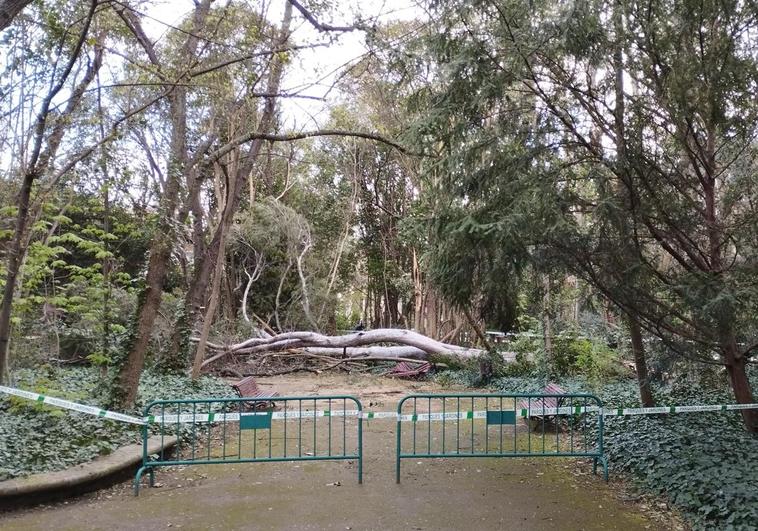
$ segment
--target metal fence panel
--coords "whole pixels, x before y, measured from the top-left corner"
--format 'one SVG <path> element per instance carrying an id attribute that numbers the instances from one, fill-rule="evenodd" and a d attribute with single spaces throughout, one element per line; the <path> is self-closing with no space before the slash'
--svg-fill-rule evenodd
<path id="1" fill-rule="evenodd" d="M 602 403 L 596 396 L 587 394 L 542 394 L 510 393 L 489 394 L 460 393 L 456 394 L 412 394 L 401 399 L 397 407 L 396 448 L 396 482 L 400 482 L 401 459 L 488 457 L 584 457 L 592 459 L 594 472 L 599 462 L 602 466 L 607 481 L 607 461 L 603 449 L 603 428 Z M 546 406 L 546 402 L 556 401 L 558 409 Z M 526 421 L 520 425 L 519 419 Z"/>
<path id="2" fill-rule="evenodd" d="M 154 482 L 154 469 L 163 466 L 263 462 L 343 460 L 357 460 L 358 482 L 362 482 L 363 435 L 362 404 L 357 398 L 349 395 L 295 396 L 262 398 L 184 399 L 155 401 L 146 406 L 144 415 L 148 422 L 143 428 L 143 462 L 135 477 L 134 493 L 138 495 L 142 474 L 149 473 L 151 487 Z M 153 455 L 148 455 L 147 440 L 152 435 L 161 437 L 161 443 L 175 437 L 177 445 Z"/>

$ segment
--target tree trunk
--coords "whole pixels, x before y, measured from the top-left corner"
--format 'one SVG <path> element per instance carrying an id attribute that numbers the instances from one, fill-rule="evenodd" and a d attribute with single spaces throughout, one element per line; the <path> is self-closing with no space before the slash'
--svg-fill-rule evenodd
<path id="1" fill-rule="evenodd" d="M 18 205 L 18 212 L 15 225 L 13 239 L 8 250 L 8 263 L 2 302 L 0 309 L 0 382 L 5 383 L 9 382 L 9 348 L 11 328 L 10 323 L 13 298 L 19 269 L 20 260 L 25 251 L 20 247 L 26 227 L 31 191 L 35 178 L 34 174 L 26 173 L 17 201 Z"/>
<path id="2" fill-rule="evenodd" d="M 222 231 L 220 246 L 220 250 L 216 261 L 210 299 L 205 315 L 191 374 L 191 378 L 195 380 L 199 377 L 205 353 L 206 345 L 211 326 L 213 321 L 220 295 L 220 291 L 221 277 L 223 272 L 225 241 L 225 233 Z"/>
<path id="3" fill-rule="evenodd" d="M 734 394 L 737 403 L 743 404 L 754 403 L 754 398 L 752 393 L 751 386 L 746 373 L 746 361 L 744 357 L 733 359 L 727 358 L 727 364 L 726 366 L 729 378 Z M 758 410 L 754 409 L 742 410 L 742 417 L 747 430 L 752 433 L 758 433 Z"/>
<path id="4" fill-rule="evenodd" d="M 376 343 L 396 343 L 416 347 L 429 354 L 450 354 L 466 359 L 475 358 L 485 352 L 481 350 L 443 343 L 409 330 L 393 329 L 377 329 L 336 336 L 325 336 L 317 333 L 301 331 L 295 332 L 289 332 L 266 338 L 252 338 L 240 343 L 225 347 L 228 352 L 250 353 L 282 350 L 290 348 L 321 347 L 335 347 L 339 348 L 370 345 Z"/>
<path id="5" fill-rule="evenodd" d="M 176 236 L 174 217 L 177 207 L 182 180 L 187 170 L 188 155 L 187 150 L 187 88 L 178 83 L 169 96 L 171 123 L 171 157 L 166 178 L 166 185 L 161 202 L 158 223 L 150 250 L 145 286 L 140 296 L 135 319 L 130 337 L 125 346 L 127 353 L 118 370 L 112 393 L 112 403 L 122 408 L 129 408 L 134 404 L 137 394 L 138 386 L 154 324 L 162 298 L 162 293 Z M 196 4 L 193 23 L 193 32 L 200 32 L 210 8 L 211 0 L 206 0 Z M 199 39 L 195 33 L 190 33 L 182 49 L 187 60 L 194 60 Z"/>
<path id="6" fill-rule="evenodd" d="M 369 356 L 387 358 L 408 358 L 456 363 L 484 357 L 485 351 L 442 343 L 412 331 L 395 329 L 378 329 L 369 331 L 337 336 L 326 336 L 311 332 L 290 332 L 263 338 L 253 338 L 235 345 L 219 345 L 208 342 L 207 346 L 218 353 L 202 362 L 203 367 L 230 354 L 241 355 L 262 354 L 297 349 L 312 354 L 340 357 L 360 357 Z M 504 362 L 514 362 L 516 353 L 504 352 L 500 354 Z M 398 343 L 402 346 L 367 346 L 375 343 Z"/>
<path id="7" fill-rule="evenodd" d="M 640 323 L 636 316 L 628 315 L 627 321 L 630 331 L 632 349 L 640 394 L 640 400 L 643 407 L 652 407 L 655 405 L 653 396 L 650 387 L 650 383 L 648 377 L 646 361 L 646 355 L 642 335 Z"/>
<path id="8" fill-rule="evenodd" d="M 552 333 L 551 308 L 551 299 L 550 295 L 551 287 L 550 279 L 548 275 L 543 275 L 543 287 L 544 291 L 543 298 L 542 319 L 543 341 L 544 349 L 548 364 L 552 363 Z"/>
<path id="9" fill-rule="evenodd" d="M 722 354 L 731 386 L 737 403 L 744 404 L 754 403 L 754 398 L 749 380 L 746 371 L 747 359 L 739 350 L 733 328 L 730 323 L 724 322 L 720 333 L 720 339 Z M 744 424 L 747 430 L 752 433 L 758 433 L 758 409 L 741 410 Z"/>
<path id="10" fill-rule="evenodd" d="M 491 351 L 494 350 L 477 322 L 474 318 L 470 311 L 468 307 L 463 307 L 462 310 L 466 318 L 468 323 L 471 327 L 475 334 L 486 350 Z"/>
<path id="11" fill-rule="evenodd" d="M 10 25 L 13 20 L 32 0 L 0 0 L 0 31 L 1 31 Z"/>
<path id="12" fill-rule="evenodd" d="M 422 326 L 423 320 L 422 312 L 423 310 L 423 293 L 422 288 L 421 275 L 417 257 L 416 249 L 412 248 L 412 277 L 414 285 L 414 329 L 420 333 L 424 333 L 425 331 Z"/>

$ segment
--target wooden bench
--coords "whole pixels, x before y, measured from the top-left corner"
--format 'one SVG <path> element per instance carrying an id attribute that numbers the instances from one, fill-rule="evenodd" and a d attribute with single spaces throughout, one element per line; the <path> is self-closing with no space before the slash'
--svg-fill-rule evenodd
<path id="1" fill-rule="evenodd" d="M 529 416 L 525 419 L 532 430 L 535 430 L 540 423 L 549 423 L 551 418 L 555 428 L 558 429 L 557 416 L 549 414 L 542 415 L 540 412 L 544 409 L 554 409 L 563 406 L 563 399 L 560 397 L 546 397 L 542 398 L 523 399 L 518 402 L 518 409 L 529 409 Z M 561 395 L 567 392 L 555 383 L 549 383 L 544 390 L 544 394 L 552 394 Z"/>
<path id="2" fill-rule="evenodd" d="M 232 384 L 232 388 L 236 391 L 240 398 L 271 399 L 280 396 L 276 391 L 265 391 L 259 388 L 253 376 L 248 376 L 237 382 Z M 252 409 L 264 409 L 268 407 L 273 407 L 275 401 L 271 400 L 257 400 L 250 402 L 244 402 Z"/>
<path id="3" fill-rule="evenodd" d="M 387 377 L 406 378 L 417 378 L 429 373 L 432 367 L 430 362 L 418 363 L 420 364 L 415 365 L 409 362 L 399 362 L 392 370 L 385 374 Z"/>

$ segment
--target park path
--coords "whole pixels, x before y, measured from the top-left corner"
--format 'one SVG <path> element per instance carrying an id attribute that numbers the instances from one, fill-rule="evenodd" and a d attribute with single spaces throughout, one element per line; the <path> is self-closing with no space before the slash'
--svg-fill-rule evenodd
<path id="1" fill-rule="evenodd" d="M 156 477 L 160 488 L 143 489 L 138 499 L 132 496 L 128 484 L 51 506 L 28 509 L 0 515 L 0 527 L 4 530 L 142 530 L 175 528 L 204 530 L 259 529 L 391 529 L 436 530 L 440 529 L 613 530 L 672 529 L 672 523 L 643 513 L 638 505 L 622 501 L 617 489 L 591 474 L 591 466 L 568 459 L 464 459 L 410 461 L 403 464 L 403 482 L 398 486 L 394 481 L 394 422 L 375 420 L 365 424 L 364 485 L 357 485 L 355 462 L 329 462 L 273 463 L 182 467 L 158 470 Z M 366 377 L 324 375 L 300 377 L 288 376 L 261 380 L 274 386 L 281 394 L 354 393 L 372 410 L 391 410 L 405 392 L 440 390 L 430 384 L 402 382 Z"/>

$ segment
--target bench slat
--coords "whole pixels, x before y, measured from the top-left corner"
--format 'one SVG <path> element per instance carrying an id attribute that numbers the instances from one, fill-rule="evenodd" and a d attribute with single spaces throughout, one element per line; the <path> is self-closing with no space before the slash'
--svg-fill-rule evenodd
<path id="1" fill-rule="evenodd" d="M 519 409 L 530 409 L 529 417 L 538 418 L 544 417 L 539 410 L 543 409 L 551 409 L 560 407 L 561 398 L 555 397 L 542 397 L 544 398 L 526 399 L 520 400 L 518 405 Z M 550 382 L 544 389 L 544 394 L 565 394 L 565 390 L 556 384 Z M 547 417 L 552 415 L 543 415 Z M 533 413 L 536 409 L 537 413 Z"/>
<path id="2" fill-rule="evenodd" d="M 265 391 L 260 389 L 252 376 L 249 376 L 231 385 L 233 388 L 241 398 L 264 399 L 272 399 L 278 397 L 279 393 L 275 391 Z M 266 407 L 268 402 L 259 402 L 255 403 L 251 403 L 251 407 L 255 408 Z M 273 401 L 270 402 L 273 406 Z"/>

